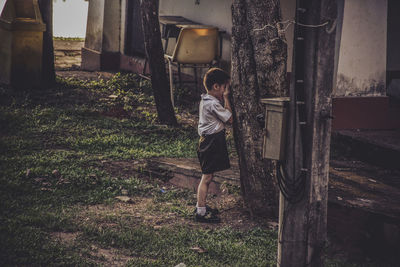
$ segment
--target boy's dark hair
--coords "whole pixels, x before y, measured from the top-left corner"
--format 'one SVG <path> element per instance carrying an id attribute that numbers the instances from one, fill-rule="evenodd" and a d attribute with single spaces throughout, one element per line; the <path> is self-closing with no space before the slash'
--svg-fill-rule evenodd
<path id="1" fill-rule="evenodd" d="M 208 91 L 213 89 L 213 85 L 216 84 L 220 85 L 224 84 L 231 79 L 230 78 L 230 77 L 228 73 L 227 73 L 223 70 L 219 68 L 210 68 L 205 75 L 203 80 L 203 84 L 208 93 Z"/>

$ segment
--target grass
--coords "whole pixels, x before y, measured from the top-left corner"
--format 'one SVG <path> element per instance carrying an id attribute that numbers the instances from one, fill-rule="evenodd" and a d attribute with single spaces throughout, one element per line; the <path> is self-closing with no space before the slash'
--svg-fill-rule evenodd
<path id="1" fill-rule="evenodd" d="M 194 157 L 197 138 L 195 128 L 188 126 L 170 128 L 157 124 L 150 84 L 131 74 L 116 74 L 112 79 L 89 81 L 58 78 L 57 86 L 47 91 L 35 92 L 17 92 L 4 88 L 0 88 L 0 167 L 0 262 L 2 266 L 35 265 L 107 265 L 111 263 L 129 266 L 174 266 L 182 261 L 188 266 L 263 266 L 275 263 L 276 233 L 261 229 L 255 229 L 245 232 L 227 227 L 213 230 L 173 223 L 175 219 L 186 221 L 191 219 L 191 206 L 195 200 L 192 191 L 180 189 L 161 190 L 163 183 L 157 180 L 145 179 L 134 172 L 125 177 L 115 176 L 104 166 L 104 162 L 127 160 L 137 160 L 152 157 Z M 128 209 L 135 206 L 126 204 L 125 209 L 115 213 L 116 206 L 121 205 L 114 197 L 120 195 L 123 189 L 135 201 L 147 200 L 151 203 L 144 207 L 137 218 Z M 147 214 L 167 214 L 173 214 L 172 223 L 157 225 L 145 221 Z M 55 232 L 74 236 L 72 241 L 60 240 L 54 237 Z M 87 212 L 94 207 L 103 207 L 107 212 Z M 208 252 L 200 253 L 190 248 L 198 246 Z"/>
<path id="2" fill-rule="evenodd" d="M 53 37 L 53 40 L 71 41 L 85 41 L 85 38 L 79 37 L 59 37 L 55 36 L 57 37 Z"/>

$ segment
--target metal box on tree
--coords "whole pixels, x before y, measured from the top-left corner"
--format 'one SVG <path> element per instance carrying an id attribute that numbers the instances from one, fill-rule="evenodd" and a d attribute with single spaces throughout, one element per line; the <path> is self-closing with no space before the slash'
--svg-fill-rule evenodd
<path id="1" fill-rule="evenodd" d="M 289 97 L 279 97 L 275 98 L 265 98 L 261 99 L 261 103 L 265 105 L 265 131 L 263 143 L 263 158 L 266 158 L 276 160 L 283 160 L 285 155 L 284 154 L 285 149 L 286 129 L 289 101 L 290 101 Z"/>

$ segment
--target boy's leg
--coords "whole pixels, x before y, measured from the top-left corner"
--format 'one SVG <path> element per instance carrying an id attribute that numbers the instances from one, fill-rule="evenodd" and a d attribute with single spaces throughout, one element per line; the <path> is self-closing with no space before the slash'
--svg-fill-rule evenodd
<path id="1" fill-rule="evenodd" d="M 203 216 L 205 216 L 204 215 L 206 211 L 206 201 L 209 184 L 210 184 L 213 178 L 213 174 L 202 174 L 202 177 L 197 190 L 197 206 L 196 204 L 197 209 L 197 213 Z"/>

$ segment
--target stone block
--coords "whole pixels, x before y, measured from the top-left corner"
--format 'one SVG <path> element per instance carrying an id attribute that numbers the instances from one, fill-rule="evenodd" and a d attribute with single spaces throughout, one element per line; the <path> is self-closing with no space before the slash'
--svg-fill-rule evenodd
<path id="1" fill-rule="evenodd" d="M 42 20 L 37 0 L 7 0 L 6 4 L 0 17 L 0 50 L 0 82 L 11 85 L 13 87 L 26 89 L 40 86 L 42 78 L 42 63 L 43 41 L 43 33 L 47 27 Z"/>

